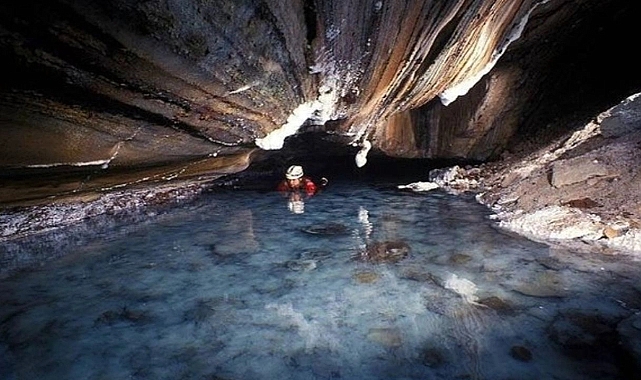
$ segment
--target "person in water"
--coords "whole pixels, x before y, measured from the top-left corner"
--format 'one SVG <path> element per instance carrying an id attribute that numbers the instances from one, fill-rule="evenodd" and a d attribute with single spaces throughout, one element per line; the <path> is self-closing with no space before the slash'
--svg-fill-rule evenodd
<path id="1" fill-rule="evenodd" d="M 311 178 L 304 176 L 303 168 L 298 165 L 292 165 L 287 170 L 285 174 L 285 179 L 280 182 L 277 187 L 278 191 L 289 196 L 288 207 L 290 211 L 296 214 L 300 214 L 304 212 L 304 208 L 303 193 L 306 197 L 310 197 L 316 194 L 319 190 L 319 186 L 316 185 Z M 327 183 L 327 179 L 323 177 L 320 184 L 323 188 Z"/>
<path id="2" fill-rule="evenodd" d="M 292 165 L 287 170 L 285 174 L 285 179 L 280 182 L 277 189 L 282 192 L 303 192 L 308 196 L 312 196 L 318 192 L 319 188 L 313 181 L 312 179 L 304 175 L 302 166 L 296 165 Z M 321 178 L 320 186 L 325 186 L 327 183 L 327 179 Z"/>

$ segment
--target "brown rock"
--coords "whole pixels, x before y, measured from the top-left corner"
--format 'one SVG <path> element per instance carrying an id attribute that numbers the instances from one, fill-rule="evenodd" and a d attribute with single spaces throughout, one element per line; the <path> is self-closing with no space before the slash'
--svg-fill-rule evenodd
<path id="1" fill-rule="evenodd" d="M 380 277 L 380 275 L 374 272 L 369 271 L 365 271 L 363 272 L 359 272 L 354 274 L 354 277 L 358 283 L 373 283 L 377 281 Z"/>
<path id="2" fill-rule="evenodd" d="M 624 235 L 623 234 L 622 230 L 614 228 L 610 226 L 606 226 L 604 229 L 604 236 L 610 239 L 617 237 Z"/>
<path id="3" fill-rule="evenodd" d="M 561 203 L 564 205 L 577 208 L 584 209 L 592 208 L 601 206 L 601 205 L 590 198 L 581 198 L 579 199 L 574 199 L 567 202 Z"/>
<path id="4" fill-rule="evenodd" d="M 407 257 L 410 251 L 410 247 L 407 243 L 400 241 L 386 241 L 384 242 L 377 242 L 367 246 L 366 252 L 359 257 L 362 260 L 377 263 L 395 263 Z"/>
<path id="5" fill-rule="evenodd" d="M 630 228 L 634 228 L 632 222 L 628 220 L 619 220 L 609 224 L 604 228 L 603 233 L 604 237 L 611 239 L 622 236 L 626 234 Z"/>
<path id="6" fill-rule="evenodd" d="M 514 310 L 512 306 L 499 297 L 493 296 L 487 298 L 481 299 L 478 303 L 486 306 L 502 314 L 513 314 Z"/>
<path id="7" fill-rule="evenodd" d="M 581 156 L 573 159 L 559 161 L 554 164 L 552 174 L 551 183 L 554 187 L 559 188 L 563 186 L 582 182 L 594 177 L 607 176 L 608 172 L 606 165 L 597 160 L 594 160 L 588 157 Z"/>

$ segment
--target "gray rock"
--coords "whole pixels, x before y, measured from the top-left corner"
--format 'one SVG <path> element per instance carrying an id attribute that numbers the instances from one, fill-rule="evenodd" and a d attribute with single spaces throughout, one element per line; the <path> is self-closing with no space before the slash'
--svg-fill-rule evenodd
<path id="1" fill-rule="evenodd" d="M 596 160 L 593 160 L 588 157 L 582 156 L 572 159 L 564 160 L 554 163 L 552 174 L 551 183 L 554 187 L 559 188 L 563 186 L 583 182 L 591 178 L 604 176 L 608 176 L 608 170 L 606 165 Z"/>

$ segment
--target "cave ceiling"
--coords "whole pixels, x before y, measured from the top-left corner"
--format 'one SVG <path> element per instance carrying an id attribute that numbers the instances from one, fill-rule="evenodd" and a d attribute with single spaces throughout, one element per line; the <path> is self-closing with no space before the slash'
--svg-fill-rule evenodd
<path id="1" fill-rule="evenodd" d="M 630 31 L 638 14 L 632 2 L 612 0 L 549 1 L 505 0 L 392 1 L 372 0 L 281 0 L 277 1 L 121 0 L 26 0 L 0 4 L 0 48 L 4 62 L 0 84 L 0 176 L 11 183 L 0 190 L 0 201 L 34 198 L 50 192 L 76 191 L 81 188 L 111 189 L 127 184 L 190 178 L 214 178 L 246 170 L 254 161 L 287 148 L 286 142 L 309 133 L 336 146 L 329 154 L 349 153 L 361 158 L 357 165 L 364 165 L 368 154 L 415 159 L 491 160 L 499 156 L 519 134 L 527 134 L 565 114 L 593 111 L 639 87 L 637 68 L 626 59 L 633 42 Z M 298 151 L 311 156 L 326 154 L 309 145 Z M 618 67 L 603 75 L 607 64 Z"/>

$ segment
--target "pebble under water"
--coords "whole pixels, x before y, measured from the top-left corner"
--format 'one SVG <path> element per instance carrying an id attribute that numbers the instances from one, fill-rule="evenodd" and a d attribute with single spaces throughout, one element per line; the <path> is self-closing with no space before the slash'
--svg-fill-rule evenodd
<path id="1" fill-rule="evenodd" d="M 338 182 L 304 203 L 303 213 L 294 213 L 286 198 L 275 192 L 241 191 L 208 193 L 186 204 L 129 221 L 112 221 L 108 228 L 72 227 L 26 240 L 0 243 L 0 256 L 17 253 L 41 258 L 39 264 L 0 279 L 0 379 L 214 379 L 218 380 L 311 379 L 373 380 L 394 379 L 632 379 L 639 366 L 621 343 L 619 327 L 641 310 L 641 263 L 630 258 L 606 256 L 556 249 L 496 229 L 487 209 L 469 196 L 455 196 L 438 190 L 425 193 L 405 192 L 387 184 Z"/>

